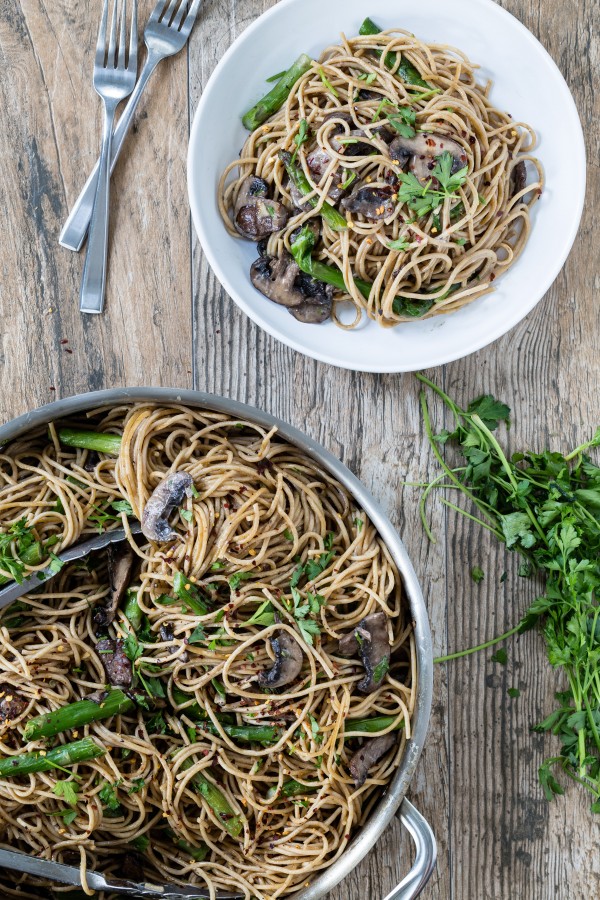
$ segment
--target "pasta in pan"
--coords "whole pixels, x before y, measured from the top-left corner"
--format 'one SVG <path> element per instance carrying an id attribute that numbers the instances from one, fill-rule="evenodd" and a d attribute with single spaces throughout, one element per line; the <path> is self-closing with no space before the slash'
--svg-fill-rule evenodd
<path id="1" fill-rule="evenodd" d="M 0 455 L 0 571 L 5 581 L 44 567 L 49 556 L 57 570 L 54 578 L 0 613 L 0 843 L 6 847 L 81 866 L 83 888 L 89 868 L 137 880 L 202 886 L 212 898 L 219 889 L 263 900 L 291 894 L 341 855 L 357 826 L 366 820 L 398 763 L 410 734 L 416 679 L 412 627 L 404 606 L 399 575 L 378 533 L 343 486 L 297 448 L 253 423 L 232 420 L 220 413 L 177 406 L 132 405 L 91 413 L 87 422 L 68 422 L 11 443 Z M 124 544 L 61 568 L 57 553 L 102 529 L 126 528 Z M 42 896 L 28 875 L 4 887 L 7 896 Z"/>

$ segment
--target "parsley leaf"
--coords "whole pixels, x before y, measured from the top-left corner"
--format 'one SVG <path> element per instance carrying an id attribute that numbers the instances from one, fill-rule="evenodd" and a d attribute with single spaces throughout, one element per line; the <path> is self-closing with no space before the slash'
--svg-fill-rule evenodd
<path id="1" fill-rule="evenodd" d="M 249 625 L 261 625 L 267 627 L 275 623 L 274 609 L 271 602 L 267 600 L 261 604 L 249 620 L 244 624 Z"/>
<path id="2" fill-rule="evenodd" d="M 73 780 L 58 780 L 53 789 L 53 793 L 58 797 L 64 798 L 65 803 L 71 806 L 76 806 L 77 802 L 78 786 Z"/>
<path id="3" fill-rule="evenodd" d="M 228 583 L 232 591 L 236 591 L 239 587 L 242 582 L 249 579 L 253 577 L 254 572 L 250 571 L 241 571 L 235 573 L 228 579 Z"/>
<path id="4" fill-rule="evenodd" d="M 402 237 L 388 243 L 388 247 L 393 250 L 400 252 L 406 252 L 410 246 L 410 242 L 403 237 Z"/>
<path id="5" fill-rule="evenodd" d="M 471 577 L 474 582 L 478 584 L 482 582 L 485 576 L 483 570 L 479 566 L 475 566 L 471 571 Z"/>

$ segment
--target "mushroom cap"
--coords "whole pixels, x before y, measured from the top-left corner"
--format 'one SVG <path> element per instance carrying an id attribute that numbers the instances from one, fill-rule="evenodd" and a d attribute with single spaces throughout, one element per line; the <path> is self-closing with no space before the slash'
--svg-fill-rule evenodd
<path id="1" fill-rule="evenodd" d="M 96 650 L 106 674 L 108 681 L 113 687 L 129 689 L 132 685 L 133 680 L 132 665 L 124 650 L 123 641 L 119 640 L 106 639 L 98 642 L 96 646 Z"/>
<path id="2" fill-rule="evenodd" d="M 370 221 L 380 221 L 392 215 L 398 205 L 394 198 L 395 192 L 393 186 L 389 185 L 375 187 L 358 185 L 350 196 L 342 200 L 342 207 L 350 212 L 362 215 Z"/>
<path id="3" fill-rule="evenodd" d="M 365 782 L 369 769 L 384 756 L 384 755 L 397 741 L 397 734 L 394 732 L 388 732 L 387 734 L 366 740 L 358 751 L 353 755 L 349 765 L 349 769 L 354 779 L 356 787 L 361 787 Z"/>
<path id="4" fill-rule="evenodd" d="M 366 675 L 357 685 L 358 690 L 364 693 L 371 693 L 379 687 L 387 669 L 385 661 L 389 664 L 391 649 L 388 636 L 388 618 L 382 610 L 362 619 L 354 630 L 340 639 L 338 650 L 343 657 L 354 657 L 359 651 Z M 376 669 L 383 664 L 383 675 L 379 678 L 375 679 Z"/>
<path id="5" fill-rule="evenodd" d="M 394 138 L 389 147 L 390 156 L 404 168 L 409 162 L 411 171 L 421 183 L 426 184 L 432 177 L 432 171 L 435 167 L 437 158 L 447 151 L 453 158 L 451 174 L 455 174 L 468 164 L 468 157 L 464 148 L 456 141 L 447 135 L 436 133 L 419 132 L 414 137 L 406 138 L 400 135 Z"/>
<path id="6" fill-rule="evenodd" d="M 287 223 L 290 213 L 283 203 L 268 198 L 268 185 L 264 180 L 256 176 L 248 176 L 242 183 L 237 195 L 234 210 L 234 224 L 237 231 L 243 236 L 251 240 L 258 241 L 277 231 L 283 229 Z"/>
<path id="7" fill-rule="evenodd" d="M 291 636 L 287 631 L 283 631 L 277 636 L 270 636 L 271 646 L 275 654 L 275 662 L 271 669 L 261 672 L 258 677 L 258 682 L 261 687 L 270 688 L 280 688 L 294 681 L 300 673 L 303 660 L 303 653 L 296 639 Z"/>
<path id="8" fill-rule="evenodd" d="M 93 612 L 93 621 L 97 628 L 102 630 L 115 619 L 116 612 L 128 586 L 134 561 L 134 554 L 130 545 L 125 541 L 117 545 L 112 544 L 107 548 L 108 569 L 110 592 L 104 604 L 95 608 Z"/>
<path id="9" fill-rule="evenodd" d="M 250 274 L 253 285 L 270 300 L 284 306 L 300 321 L 306 323 L 319 324 L 329 318 L 333 304 L 333 288 L 301 271 L 290 255 L 286 253 L 277 258 L 262 256 L 251 265 Z"/>
<path id="10" fill-rule="evenodd" d="M 144 536 L 149 540 L 157 542 L 174 540 L 178 537 L 177 532 L 171 529 L 168 523 L 168 516 L 174 508 L 180 506 L 185 495 L 190 496 L 193 480 L 187 472 L 175 472 L 165 477 L 155 489 L 146 504 L 142 514 L 141 526 Z"/>

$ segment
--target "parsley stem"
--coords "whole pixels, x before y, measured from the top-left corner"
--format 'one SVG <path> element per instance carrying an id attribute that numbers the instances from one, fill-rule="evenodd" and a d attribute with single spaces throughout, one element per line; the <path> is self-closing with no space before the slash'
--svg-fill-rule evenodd
<path id="1" fill-rule="evenodd" d="M 441 663 L 464 657 L 475 653 L 493 646 L 505 640 L 519 632 L 521 625 L 519 624 L 505 633 L 479 645 L 455 653 L 440 657 L 434 658 L 434 663 Z"/>
<path id="2" fill-rule="evenodd" d="M 425 393 L 421 391 L 420 400 L 426 432 L 428 440 L 434 455 L 448 477 L 459 490 L 473 502 L 473 503 L 493 525 L 493 519 L 482 507 L 479 501 L 457 477 L 444 460 L 437 446 L 433 432 L 427 400 Z M 416 375 L 420 380 L 428 381 L 419 375 Z"/>

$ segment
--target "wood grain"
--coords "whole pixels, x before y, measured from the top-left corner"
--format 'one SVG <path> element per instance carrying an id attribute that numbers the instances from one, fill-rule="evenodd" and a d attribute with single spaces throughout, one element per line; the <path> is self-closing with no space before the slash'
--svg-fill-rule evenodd
<path id="1" fill-rule="evenodd" d="M 515 560 L 432 498 L 430 513 L 437 544 L 425 541 L 418 513 L 418 492 L 403 483 L 426 479 L 435 471 L 420 422 L 417 384 L 411 376 L 381 376 L 349 373 L 303 358 L 257 329 L 226 296 L 206 262 L 190 226 L 185 184 L 185 156 L 189 123 L 208 77 L 234 37 L 276 0 L 206 0 L 189 48 L 154 77 L 113 182 L 114 203 L 107 315 L 82 319 L 76 309 L 82 259 L 58 247 L 57 239 L 63 219 L 98 151 L 99 104 L 91 86 L 91 62 L 99 3 L 64 0 L 4 0 L 0 8 L 0 195 L 5 199 L 0 208 L 0 359 L 1 365 L 0 420 L 64 394 L 125 383 L 190 385 L 250 402 L 294 423 L 329 448 L 356 472 L 385 507 L 405 541 L 424 586 L 437 654 L 471 645 L 512 625 L 536 593 L 536 585 L 517 577 Z M 530 727 L 547 712 L 559 680 L 548 666 L 539 637 L 531 633 L 510 644 L 508 665 L 498 666 L 485 654 L 436 668 L 431 733 L 409 795 L 435 827 L 440 861 L 425 896 L 434 900 L 580 900 L 600 896 L 598 833 L 582 793 L 569 785 L 566 796 L 547 805 L 537 782 L 537 766 L 554 748 L 553 740 L 530 734 Z M 593 205 L 589 202 L 573 254 L 547 297 L 523 323 L 491 347 L 431 375 L 463 401 L 488 390 L 507 400 L 514 412 L 513 447 L 574 446 L 600 423 L 600 370 L 598 366 L 600 259 Z M 503 4 L 540 38 L 567 77 L 583 119 L 590 160 L 588 198 L 600 196 L 599 0 L 504 0 Z M 412 850 L 398 822 L 329 900 L 381 900 L 409 869 Z M 474 564 L 486 570 L 483 584 L 475 586 L 467 574 Z M 506 692 L 513 685 L 522 691 L 514 701 Z"/>

